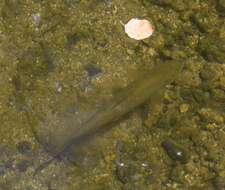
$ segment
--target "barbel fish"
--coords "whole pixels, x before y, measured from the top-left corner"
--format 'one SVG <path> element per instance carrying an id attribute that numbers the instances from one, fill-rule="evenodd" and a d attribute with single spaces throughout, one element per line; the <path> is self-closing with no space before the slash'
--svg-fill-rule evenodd
<path id="1" fill-rule="evenodd" d="M 49 164 L 52 160 L 66 151 L 72 147 L 75 147 L 83 144 L 83 140 L 92 136 L 98 132 L 98 131 L 110 129 L 110 124 L 119 120 L 126 114 L 130 112 L 153 96 L 164 87 L 178 77 L 179 72 L 180 73 L 183 64 L 179 62 L 168 61 L 162 64 L 159 64 L 153 67 L 149 72 L 142 76 L 137 80 L 133 82 L 114 96 L 110 102 L 106 102 L 103 106 L 93 108 L 93 110 L 85 110 L 80 113 L 76 114 L 65 114 L 62 116 L 55 115 L 51 115 L 48 123 L 44 123 L 40 122 L 40 124 L 33 127 L 33 131 L 39 143 L 43 145 L 44 149 L 54 157 L 45 164 L 45 165 Z"/>

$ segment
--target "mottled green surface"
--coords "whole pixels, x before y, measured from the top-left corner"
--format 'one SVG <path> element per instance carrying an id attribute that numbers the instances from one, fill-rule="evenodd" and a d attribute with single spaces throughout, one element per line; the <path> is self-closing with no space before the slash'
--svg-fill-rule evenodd
<path id="1" fill-rule="evenodd" d="M 224 0 L 84 0 L 1 0 L 0 5 L 0 127 L 0 189 L 8 190 L 48 190 L 52 189 L 67 190 L 159 190 L 193 190 L 204 189 L 220 190 L 225 188 L 225 68 L 224 64 L 225 56 L 225 23 L 224 19 L 225 5 Z M 159 91 L 147 101 L 115 124 L 113 129 L 92 139 L 68 155 L 61 156 L 73 160 L 74 165 L 64 159 L 60 162 L 55 160 L 35 176 L 33 175 L 37 166 L 52 158 L 43 149 L 38 142 L 32 129 L 42 123 L 47 125 L 56 118 L 50 116 L 76 113 L 79 109 L 79 105 L 88 111 L 93 105 L 100 104 L 97 100 L 107 102 L 111 100 L 114 94 L 130 85 L 134 81 L 150 71 L 156 65 L 164 64 L 169 61 L 184 64 L 183 70 L 172 83 L 167 84 L 165 90 Z M 123 24 L 133 17 L 146 18 L 154 24 L 155 32 L 153 36 L 143 41 L 136 41 L 129 38 L 124 32 Z M 24 140 L 32 143 L 32 154 L 20 154 L 17 144 Z"/>

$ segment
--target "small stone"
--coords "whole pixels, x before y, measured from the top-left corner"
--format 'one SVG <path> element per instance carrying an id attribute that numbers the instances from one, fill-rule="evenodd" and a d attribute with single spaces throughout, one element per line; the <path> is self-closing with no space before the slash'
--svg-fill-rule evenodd
<path id="1" fill-rule="evenodd" d="M 96 76 L 102 72 L 101 68 L 100 68 L 93 64 L 87 64 L 85 67 L 86 72 L 87 70 L 88 76 L 92 78 Z"/>
<path id="2" fill-rule="evenodd" d="M 67 39 L 67 44 L 66 44 L 68 48 L 70 48 L 76 45 L 83 37 L 84 36 L 80 33 L 72 33 L 74 34 L 70 34 L 66 37 Z"/>
<path id="3" fill-rule="evenodd" d="M 22 141 L 18 143 L 17 147 L 18 151 L 22 154 L 27 154 L 31 152 L 31 143 L 27 141 Z"/>
<path id="4" fill-rule="evenodd" d="M 190 157 L 186 150 L 171 139 L 166 139 L 166 140 L 162 142 L 162 146 L 170 158 L 175 161 L 179 161 L 182 164 L 186 164 L 189 160 Z"/>
<path id="5" fill-rule="evenodd" d="M 133 176 L 134 176 L 139 174 L 135 166 L 133 165 L 127 164 L 123 162 L 118 162 L 117 164 L 116 175 L 121 182 L 123 183 L 127 183 L 132 180 Z"/>

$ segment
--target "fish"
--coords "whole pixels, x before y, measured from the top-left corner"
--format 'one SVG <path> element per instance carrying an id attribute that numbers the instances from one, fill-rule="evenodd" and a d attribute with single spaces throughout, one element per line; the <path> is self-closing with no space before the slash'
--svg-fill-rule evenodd
<path id="1" fill-rule="evenodd" d="M 167 85 L 176 79 L 183 68 L 183 64 L 180 62 L 176 62 L 171 60 L 160 64 L 157 64 L 149 71 L 139 75 L 140 77 L 114 95 L 112 99 L 108 102 L 104 102 L 101 106 L 97 106 L 90 109 L 84 109 L 79 113 L 67 113 L 60 115 L 54 114 L 50 115 L 46 113 L 46 117 L 48 117 L 48 123 L 41 122 L 37 126 L 34 125 L 32 130 L 36 139 L 52 157 L 52 158 L 38 168 L 37 171 L 41 170 L 55 159 L 73 147 L 79 146 L 84 144 L 85 140 L 94 136 L 99 132 L 111 130 L 111 124 L 117 122 L 127 114 L 150 99 Z"/>

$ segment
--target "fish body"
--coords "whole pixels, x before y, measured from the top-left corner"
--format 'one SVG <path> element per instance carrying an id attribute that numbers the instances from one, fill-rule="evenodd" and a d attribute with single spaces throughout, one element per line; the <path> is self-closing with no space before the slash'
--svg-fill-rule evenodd
<path id="1" fill-rule="evenodd" d="M 176 79 L 182 67 L 181 63 L 171 61 L 161 64 L 157 65 L 147 73 L 123 89 L 114 96 L 111 101 L 107 102 L 101 107 L 96 107 L 92 110 L 84 111 L 78 114 L 66 114 L 62 116 L 52 115 L 45 114 L 48 118 L 49 122 L 45 123 L 40 122 L 40 124 L 34 127 L 33 130 L 38 141 L 42 144 L 46 151 L 55 157 L 61 154 L 71 147 L 82 144 L 84 139 L 86 139 L 86 137 L 90 137 L 95 134 L 99 131 L 109 128 L 110 124 L 119 120 L 126 114 L 133 110 L 140 105 L 156 94 L 156 92 L 160 90 L 172 81 Z"/>

